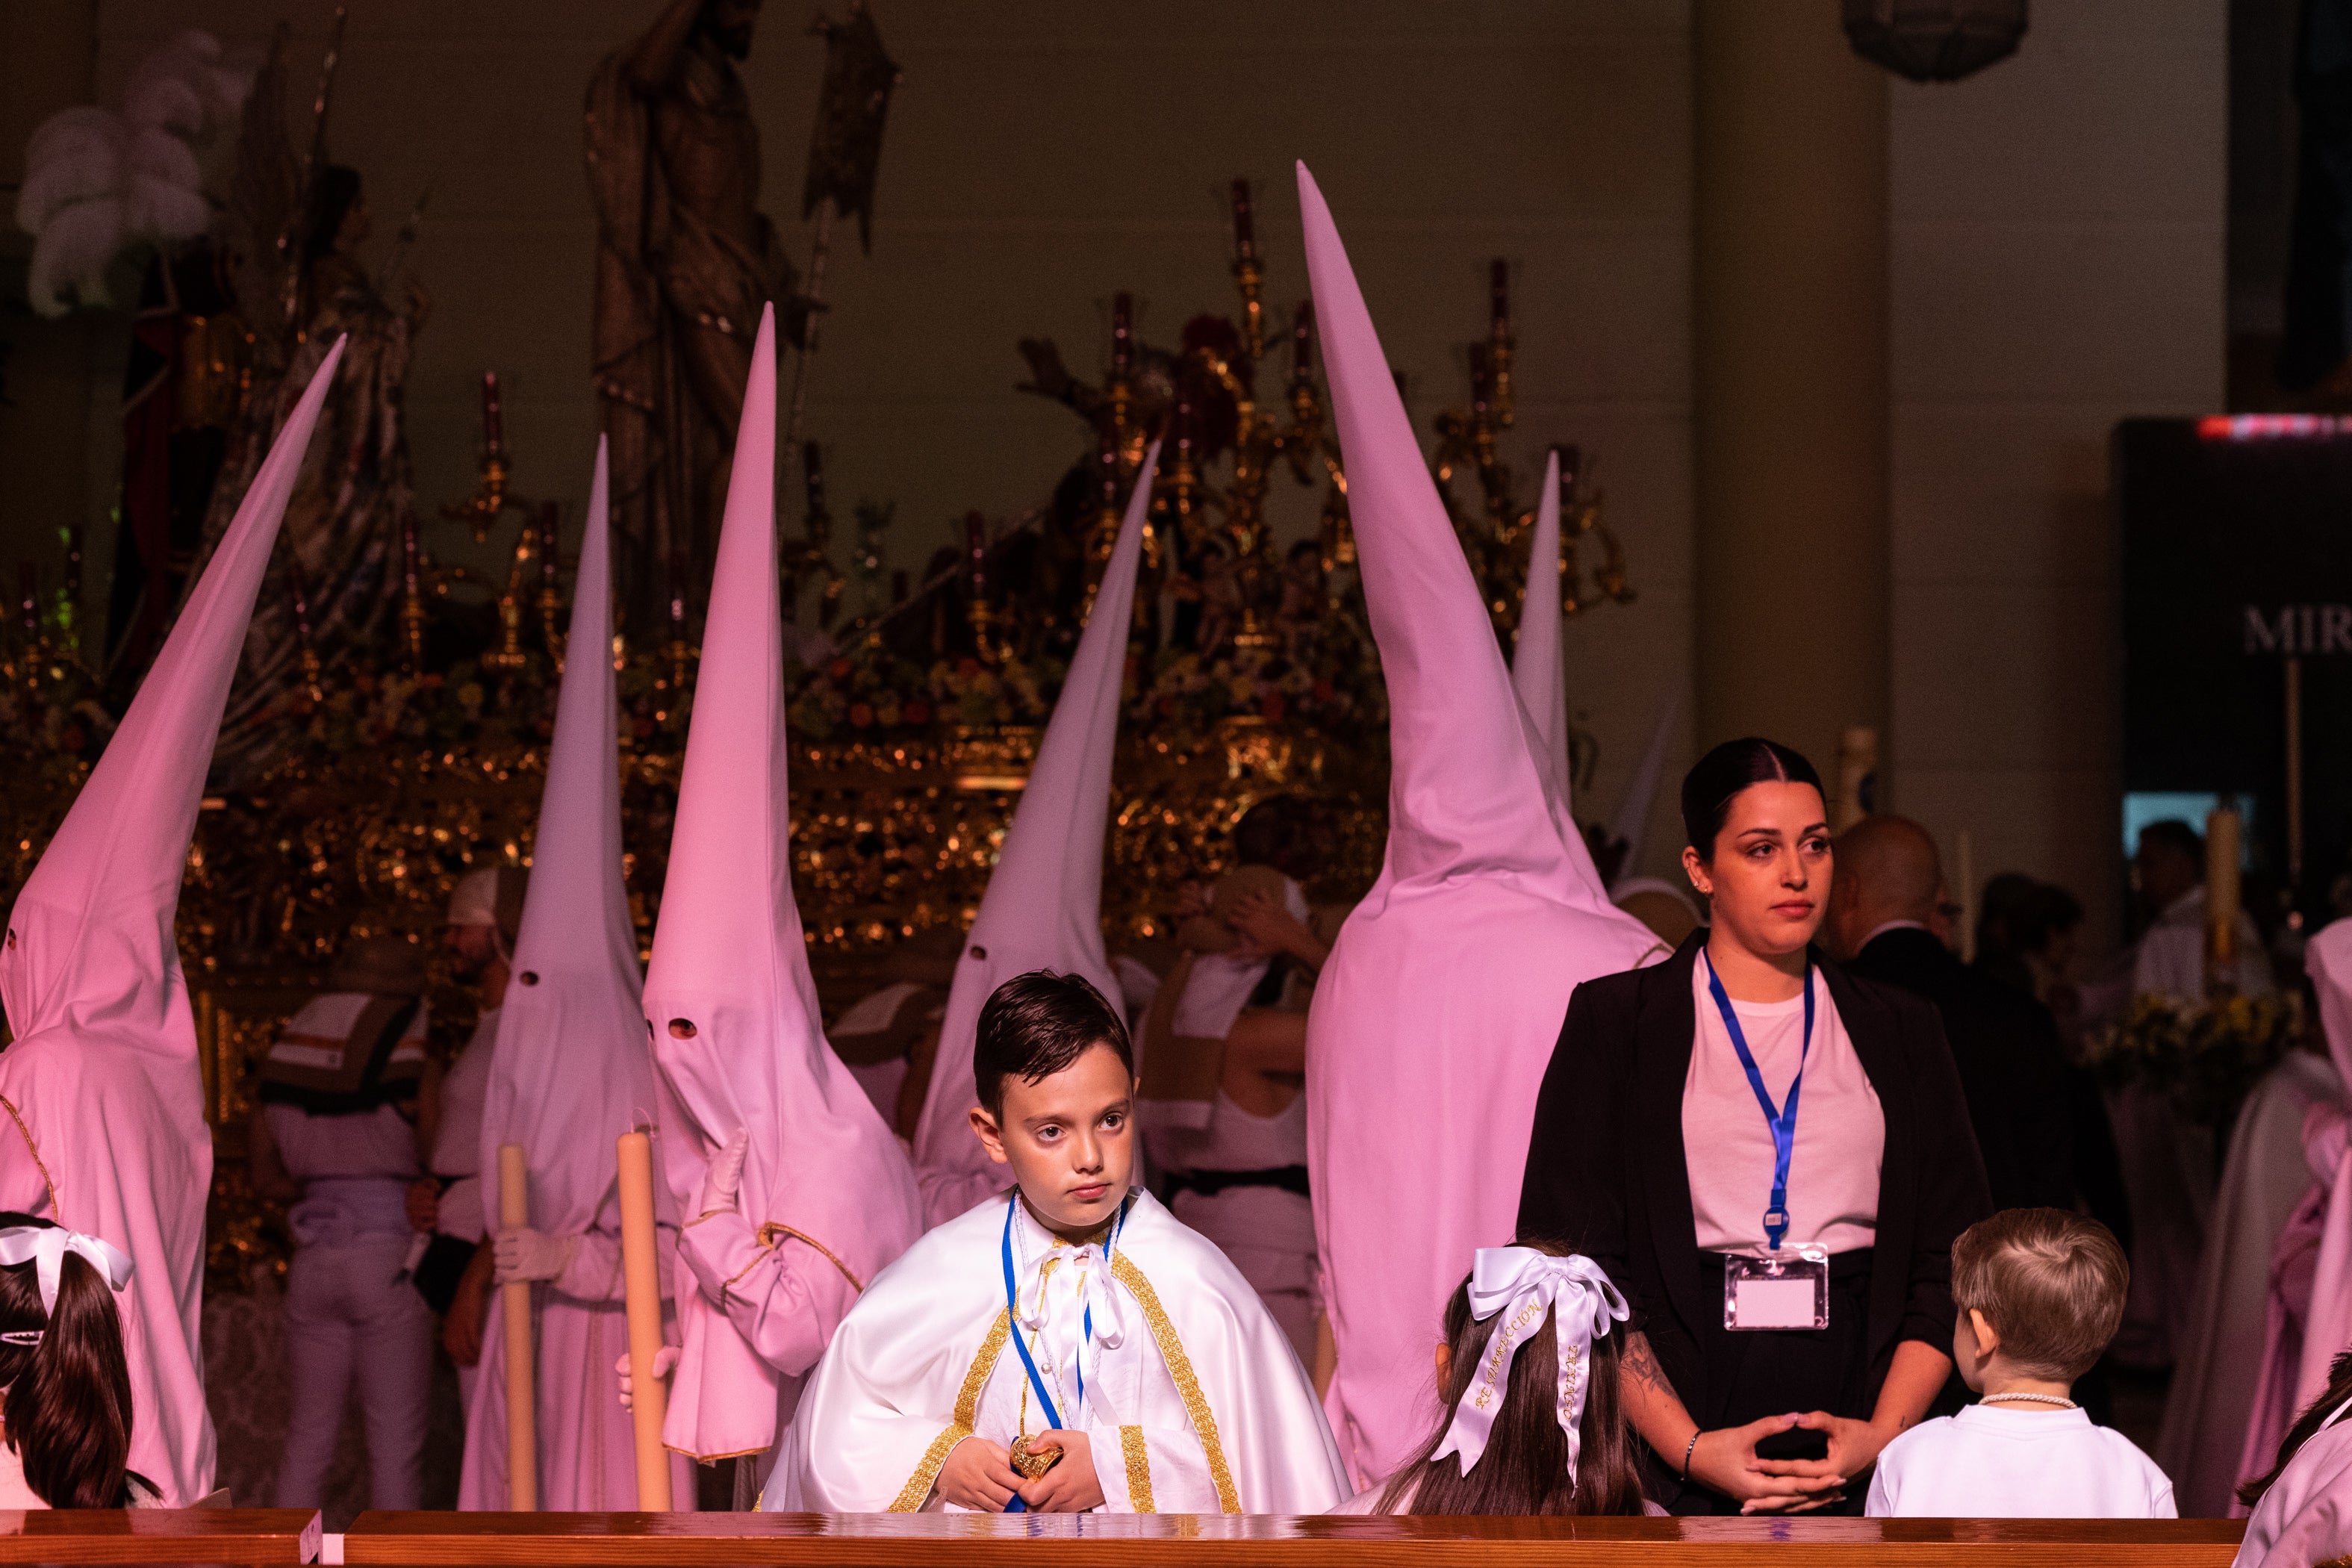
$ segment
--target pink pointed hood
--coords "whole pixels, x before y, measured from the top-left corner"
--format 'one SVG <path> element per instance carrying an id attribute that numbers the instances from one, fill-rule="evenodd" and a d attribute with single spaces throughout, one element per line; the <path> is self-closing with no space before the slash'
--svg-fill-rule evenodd
<path id="1" fill-rule="evenodd" d="M 212 1488 L 215 1446 L 202 1379 L 201 1316 L 205 1205 L 213 1166 L 196 1037 L 173 929 L 182 877 L 225 704 L 284 510 L 343 351 L 340 342 L 327 355 L 285 424 L 110 743 L 12 908 L 0 953 L 0 991 L 16 1039 L 0 1058 L 0 1094 L 16 1114 L 16 1125 L 0 1124 L 0 1206 L 38 1214 L 109 1241 L 131 1258 L 135 1274 L 121 1301 L 134 1405 L 130 1466 L 158 1482 L 167 1506 L 186 1506 Z"/>
<path id="2" fill-rule="evenodd" d="M 252 612 L 308 443 L 337 371 L 343 346 L 340 340 L 322 363 L 277 439 L 121 724 L 15 902 L 0 964 L 0 994 L 16 1038 L 59 1028 L 193 1061 L 197 1046 L 180 974 L 173 923 L 185 862 L 223 712 Z"/>
<path id="3" fill-rule="evenodd" d="M 1365 1482 L 1393 1470 L 1435 1420 L 1423 1370 L 1445 1299 L 1468 1269 L 1475 1248 L 1510 1241 L 1537 1093 L 1575 984 L 1638 963 L 1659 950 L 1647 931 L 1598 901 L 1596 879 L 1563 834 L 1565 798 L 1552 786 L 1464 556 L 1422 458 L 1329 211 L 1303 164 L 1298 174 L 1307 262 L 1349 491 L 1367 608 L 1387 682 L 1391 713 L 1389 841 L 1381 875 L 1345 923 L 1317 986 L 1307 1026 L 1309 1157 L 1318 1242 L 1339 1363 L 1327 1402 L 1350 1468 Z"/>
<path id="4" fill-rule="evenodd" d="M 1626 846 L 1619 874 L 1620 884 L 1639 875 L 1640 858 L 1660 785 L 1663 782 L 1667 756 L 1681 716 L 1680 697 L 1670 697 L 1661 709 L 1648 743 L 1610 826 L 1611 837 Z"/>
<path id="5" fill-rule="evenodd" d="M 1562 797 L 1571 796 L 1571 777 L 1566 696 L 1562 668 L 1562 609 L 1558 576 L 1559 554 L 1559 464 L 1557 451 L 1549 452 L 1530 548 L 1527 589 L 1511 668 L 1512 682 L 1534 734 L 1538 752 Z"/>
<path id="6" fill-rule="evenodd" d="M 2322 1156 L 2314 1163 L 2329 1168 L 2321 1179 L 2329 1193 L 2293 1405 L 2299 1411 L 2326 1389 L 2331 1359 L 2352 1342 L 2352 1152 L 2339 1123 L 2326 1141 L 2307 1146 L 2306 1153 Z M 2306 950 L 2306 970 L 2313 979 L 2330 1056 L 2348 1093 L 2352 1096 L 2352 921 L 2338 920 L 2314 935 Z"/>
<path id="7" fill-rule="evenodd" d="M 528 889 L 500 1017 L 483 1121 L 481 1170 L 495 1172 L 501 1144 L 518 1142 L 529 1157 L 531 1224 L 542 1231 L 569 1235 L 589 1228 L 614 1188 L 617 1137 L 655 1119 L 655 1072 L 646 1040 L 636 943 L 624 882 L 615 677 L 609 653 L 611 591 L 606 450 L 600 438 L 573 595 L 573 608 Z"/>
<path id="8" fill-rule="evenodd" d="M 1562 661 L 1562 611 L 1558 575 L 1560 521 L 1559 458 L 1556 451 L 1548 454 L 1543 489 L 1531 542 L 1528 585 L 1510 674 L 1547 792 L 1547 803 L 1585 906 L 1601 913 L 1612 910 L 1581 828 L 1574 816 L 1569 723 Z"/>
<path id="9" fill-rule="evenodd" d="M 915 1148 L 929 1220 L 935 1225 L 953 1217 L 1008 1184 L 1005 1170 L 991 1163 L 969 1126 L 968 1112 L 976 1100 L 971 1058 L 980 1010 L 997 986 L 1017 974 L 1040 968 L 1079 973 L 1116 1005 L 1119 993 L 1101 937 L 1100 894 L 1114 751 L 1144 518 L 1149 512 L 1159 444 L 1147 451 L 1097 596 L 955 973 Z"/>
<path id="10" fill-rule="evenodd" d="M 780 1224 L 815 1239 L 866 1281 L 917 1238 L 922 1225 L 914 1178 L 898 1142 L 824 1037 L 793 888 L 782 628 L 773 511 L 775 362 L 772 309 L 764 313 L 754 349 L 719 546 L 663 899 L 643 1001 L 656 1061 L 694 1136 L 664 1138 L 664 1161 L 673 1190 L 690 1197 L 703 1161 L 740 1128 L 751 1133 L 740 1198 L 752 1225 Z M 774 1440 L 778 1380 L 717 1310 L 688 1311 L 680 1292 L 688 1341 L 664 1436 L 671 1447 L 702 1457 L 763 1449 Z"/>

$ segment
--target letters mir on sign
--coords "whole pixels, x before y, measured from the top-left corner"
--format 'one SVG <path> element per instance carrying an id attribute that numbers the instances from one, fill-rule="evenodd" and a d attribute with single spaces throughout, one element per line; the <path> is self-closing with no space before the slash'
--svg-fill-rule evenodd
<path id="1" fill-rule="evenodd" d="M 2248 655 L 2316 655 L 2352 654 L 2352 605 L 2339 604 L 2284 605 L 2270 609 L 2255 605 L 2243 605 L 2244 652 Z"/>

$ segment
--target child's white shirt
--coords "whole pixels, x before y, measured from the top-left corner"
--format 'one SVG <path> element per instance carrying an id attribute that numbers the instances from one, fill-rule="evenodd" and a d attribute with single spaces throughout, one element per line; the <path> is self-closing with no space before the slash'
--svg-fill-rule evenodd
<path id="1" fill-rule="evenodd" d="M 1893 1440 L 1878 1459 L 1864 1510 L 1871 1517 L 2177 1518 L 2171 1483 L 2156 1463 L 2120 1433 L 2095 1426 L 2082 1410 L 2025 1410 L 1976 1405 L 1953 1416 L 1928 1420 Z"/>

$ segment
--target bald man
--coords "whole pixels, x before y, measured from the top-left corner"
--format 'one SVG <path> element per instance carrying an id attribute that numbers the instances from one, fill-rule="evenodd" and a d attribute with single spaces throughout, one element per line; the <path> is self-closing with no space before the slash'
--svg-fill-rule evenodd
<path id="1" fill-rule="evenodd" d="M 1822 932 L 1823 943 L 1855 973 L 1909 990 L 1930 1001 L 1941 1014 L 1976 1131 L 1996 1207 L 2074 1206 L 2066 1061 L 2054 1022 L 2042 1004 L 1975 973 L 1948 950 L 1930 928 L 1944 897 L 1944 881 L 1935 840 L 1918 823 L 1895 816 L 1873 816 L 1847 830 L 1834 844 L 1834 871 Z"/>

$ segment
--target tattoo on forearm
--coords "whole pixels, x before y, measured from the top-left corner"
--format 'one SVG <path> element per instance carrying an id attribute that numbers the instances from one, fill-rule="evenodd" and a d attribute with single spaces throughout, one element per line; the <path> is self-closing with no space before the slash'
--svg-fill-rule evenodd
<path id="1" fill-rule="evenodd" d="M 1621 1376 L 1653 1393 L 1670 1398 L 1679 1397 L 1659 1365 L 1644 1334 L 1637 1331 L 1628 1334 L 1622 1357 Z"/>

